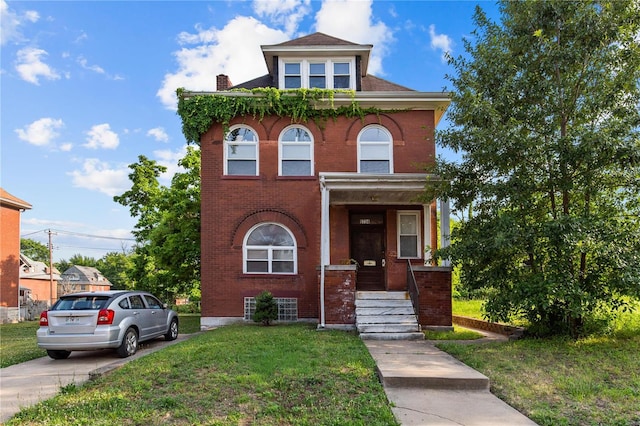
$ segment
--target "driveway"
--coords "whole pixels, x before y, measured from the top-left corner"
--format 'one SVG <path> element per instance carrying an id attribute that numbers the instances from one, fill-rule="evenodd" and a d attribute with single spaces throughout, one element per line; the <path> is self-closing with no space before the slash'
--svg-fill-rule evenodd
<path id="1" fill-rule="evenodd" d="M 0 423 L 4 422 L 24 408 L 57 395 L 61 387 L 73 384 L 78 385 L 137 358 L 147 355 L 168 346 L 187 339 L 192 335 L 179 335 L 178 339 L 171 341 L 166 341 L 161 338 L 152 341 L 141 343 L 138 351 L 134 356 L 126 358 L 119 358 L 115 351 L 109 350 L 100 351 L 72 352 L 69 358 L 64 360 L 55 360 L 45 357 L 0 369 Z"/>

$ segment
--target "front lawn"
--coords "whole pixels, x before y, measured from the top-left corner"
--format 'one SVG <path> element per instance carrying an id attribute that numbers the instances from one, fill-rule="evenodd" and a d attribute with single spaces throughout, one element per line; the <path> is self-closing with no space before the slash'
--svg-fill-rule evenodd
<path id="1" fill-rule="evenodd" d="M 295 324 L 266 327 L 255 325 L 241 325 L 227 326 L 199 334 L 188 340 L 135 360 L 99 379 L 79 387 L 68 386 L 56 397 L 20 412 L 7 425 L 30 424 L 64 425 L 71 424 L 110 425 L 116 424 L 147 425 L 159 424 L 262 425 L 397 425 L 375 371 L 375 364 L 362 341 L 355 334 L 337 331 L 317 331 L 314 325 Z"/>

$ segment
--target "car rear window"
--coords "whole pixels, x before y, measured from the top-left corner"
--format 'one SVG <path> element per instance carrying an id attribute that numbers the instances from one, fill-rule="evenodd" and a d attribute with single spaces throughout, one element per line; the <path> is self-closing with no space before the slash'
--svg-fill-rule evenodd
<path id="1" fill-rule="evenodd" d="M 65 297 L 61 299 L 53 306 L 52 310 L 94 310 L 103 309 L 110 298 L 107 296 L 96 296 L 90 295 L 88 296 L 81 296 Z"/>

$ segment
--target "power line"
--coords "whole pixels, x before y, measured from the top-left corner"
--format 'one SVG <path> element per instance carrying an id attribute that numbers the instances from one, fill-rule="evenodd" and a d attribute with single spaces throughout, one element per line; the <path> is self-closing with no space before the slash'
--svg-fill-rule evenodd
<path id="1" fill-rule="evenodd" d="M 103 239 L 123 241 L 137 241 L 133 238 L 125 238 L 104 236 L 88 234 L 69 231 L 52 229 L 44 229 L 41 230 L 21 235 L 21 237 L 24 237 L 32 235 L 43 232 L 49 232 L 49 231 L 61 234 L 89 238 Z"/>

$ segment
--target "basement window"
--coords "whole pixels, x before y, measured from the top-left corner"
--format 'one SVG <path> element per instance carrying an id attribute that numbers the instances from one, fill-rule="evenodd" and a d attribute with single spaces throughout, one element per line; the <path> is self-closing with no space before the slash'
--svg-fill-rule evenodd
<path id="1" fill-rule="evenodd" d="M 297 321 L 298 317 L 297 298 L 274 298 L 278 307 L 278 321 Z M 254 297 L 244 297 L 244 320 L 251 321 L 255 312 L 256 302 Z"/>

